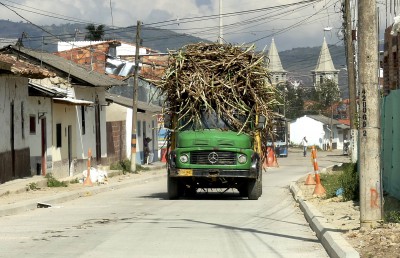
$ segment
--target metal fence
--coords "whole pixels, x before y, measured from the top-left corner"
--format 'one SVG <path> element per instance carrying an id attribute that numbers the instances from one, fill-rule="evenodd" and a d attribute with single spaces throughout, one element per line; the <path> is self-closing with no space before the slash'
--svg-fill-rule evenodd
<path id="1" fill-rule="evenodd" d="M 390 94 L 383 98 L 381 110 L 382 114 L 381 117 L 382 151 L 382 177 L 384 191 L 400 200 L 400 90 L 390 91 Z"/>

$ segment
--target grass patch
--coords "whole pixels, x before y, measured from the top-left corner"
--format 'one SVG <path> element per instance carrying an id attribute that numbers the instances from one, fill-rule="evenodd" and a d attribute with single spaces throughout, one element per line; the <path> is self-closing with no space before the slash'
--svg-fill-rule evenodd
<path id="1" fill-rule="evenodd" d="M 342 190 L 343 201 L 351 201 L 349 200 L 357 201 L 359 198 L 359 176 L 357 170 L 357 164 L 351 163 L 346 163 L 339 167 L 334 168 L 335 172 L 331 173 L 326 173 L 321 174 L 321 182 L 324 187 L 326 191 L 326 198 L 332 198 L 337 196 L 337 190 L 340 189 Z"/>
<path id="2" fill-rule="evenodd" d="M 79 179 L 77 178 L 73 179 L 69 181 L 70 184 L 74 184 L 79 183 Z"/>
<path id="3" fill-rule="evenodd" d="M 31 184 L 30 182 L 27 186 L 27 191 L 34 190 L 38 190 L 40 189 L 37 184 L 38 183 L 33 182 Z"/>
<path id="4" fill-rule="evenodd" d="M 111 164 L 110 167 L 111 170 L 119 170 L 123 172 L 124 174 L 129 173 L 130 173 L 130 170 L 131 164 L 130 160 L 126 159 L 126 160 L 121 161 Z M 145 171 L 150 170 L 150 169 L 137 164 L 136 167 L 136 172 Z"/>
<path id="5" fill-rule="evenodd" d="M 47 174 L 46 174 L 45 178 L 47 178 L 47 186 L 50 187 L 67 187 L 68 185 L 68 183 L 63 181 L 58 181 L 60 180 L 55 179 L 51 173 Z"/>

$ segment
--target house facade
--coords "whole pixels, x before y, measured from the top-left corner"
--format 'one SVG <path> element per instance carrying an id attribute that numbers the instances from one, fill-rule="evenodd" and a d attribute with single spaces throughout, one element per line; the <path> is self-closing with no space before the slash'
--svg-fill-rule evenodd
<path id="1" fill-rule="evenodd" d="M 0 117 L 2 122 L 0 126 L 0 133 L 2 136 L 0 139 L 0 184 L 17 178 L 27 177 L 31 175 L 30 170 L 30 141 L 29 117 L 28 86 L 29 78 L 42 78 L 55 75 L 48 71 L 12 56 L 0 54 L 0 94 L 1 98 L 0 113 Z"/>
<path id="2" fill-rule="evenodd" d="M 130 157 L 131 149 L 130 145 L 131 141 L 132 113 L 133 83 L 133 71 L 135 64 L 135 59 L 136 45 L 118 41 L 100 41 L 98 42 L 79 42 L 59 43 L 59 51 L 55 54 L 83 65 L 100 73 L 104 73 L 115 78 L 126 81 L 129 86 L 116 86 L 106 90 L 110 94 L 108 98 L 112 103 L 107 108 L 107 141 L 108 151 L 107 156 L 110 163 L 123 160 Z M 156 110 L 160 113 L 161 110 L 159 97 L 155 95 L 156 91 L 155 86 L 146 79 L 157 79 L 161 77 L 164 72 L 166 62 L 168 57 L 148 48 L 140 47 L 139 52 L 141 60 L 139 65 L 140 71 L 140 75 L 138 89 L 138 100 L 142 107 L 138 109 L 137 140 L 137 155 L 136 160 L 138 164 L 144 164 L 143 145 L 144 140 L 147 136 L 153 140 L 149 144 L 154 160 L 158 160 L 157 141 L 158 136 L 157 129 L 158 126 Z"/>
<path id="3" fill-rule="evenodd" d="M 29 137 L 27 141 L 32 152 L 30 156 L 28 170 L 31 174 L 42 174 L 51 173 L 58 178 L 70 176 L 87 169 L 87 161 L 90 149 L 93 166 L 104 164 L 107 160 L 106 127 L 106 119 L 105 108 L 107 104 L 105 97 L 106 89 L 113 86 L 124 85 L 122 81 L 113 79 L 108 76 L 95 72 L 91 73 L 84 68 L 52 54 L 36 52 L 31 50 L 9 46 L 0 51 L 9 56 L 16 56 L 37 67 L 42 67 L 55 75 L 46 79 L 36 78 L 30 78 L 30 92 L 26 96 L 26 100 L 29 105 L 26 109 L 29 122 Z M 25 87 L 28 89 L 28 82 Z"/>
<path id="4" fill-rule="evenodd" d="M 132 99 L 123 96 L 112 94 L 107 94 L 106 99 L 112 103 L 107 108 L 107 131 L 108 143 L 109 143 L 107 156 L 114 161 L 122 160 L 131 157 L 132 109 Z M 145 139 L 150 138 L 151 140 L 148 145 L 151 154 L 152 152 L 153 161 L 159 160 L 158 152 L 158 114 L 160 114 L 161 110 L 159 106 L 148 103 L 149 102 L 138 101 L 137 106 L 137 116 L 136 135 L 137 139 L 136 152 L 136 160 L 138 164 L 143 164 L 147 163 L 144 153 Z"/>

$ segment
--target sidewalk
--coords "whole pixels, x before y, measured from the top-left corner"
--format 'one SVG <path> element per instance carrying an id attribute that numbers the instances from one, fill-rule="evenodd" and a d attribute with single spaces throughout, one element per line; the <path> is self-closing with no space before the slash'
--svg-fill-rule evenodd
<path id="1" fill-rule="evenodd" d="M 0 217 L 16 214 L 41 207 L 49 207 L 81 197 L 88 196 L 121 188 L 133 185 L 142 184 L 166 176 L 166 164 L 161 162 L 155 162 L 148 165 L 141 165 L 148 170 L 141 171 L 136 174 L 129 173 L 124 174 L 120 171 L 107 171 L 108 179 L 105 183 L 93 183 L 93 186 L 84 186 L 83 183 L 71 183 L 66 187 L 47 187 L 47 178 L 40 176 L 36 176 L 13 180 L 0 185 Z M 72 177 L 61 179 L 58 181 L 70 181 L 77 178 L 79 179 L 83 177 L 80 173 Z"/>

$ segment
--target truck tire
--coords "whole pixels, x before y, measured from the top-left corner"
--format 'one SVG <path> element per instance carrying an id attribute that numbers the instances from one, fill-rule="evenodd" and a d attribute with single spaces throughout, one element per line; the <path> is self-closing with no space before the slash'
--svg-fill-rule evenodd
<path id="1" fill-rule="evenodd" d="M 251 200 L 258 200 L 258 199 L 262 194 L 262 170 L 259 170 L 259 175 L 257 179 L 249 179 L 248 184 L 248 199 Z"/>
<path id="2" fill-rule="evenodd" d="M 180 194 L 180 189 L 178 181 L 176 178 L 172 178 L 168 176 L 167 183 L 168 197 L 171 201 L 171 199 L 175 199 L 179 198 Z"/>
<path id="3" fill-rule="evenodd" d="M 261 196 L 262 186 L 261 181 L 260 181 L 256 179 L 249 179 L 248 186 L 248 199 L 251 200 L 259 200 L 257 199 Z"/>

